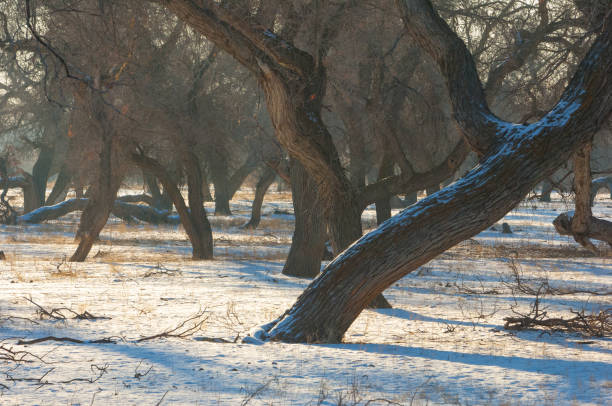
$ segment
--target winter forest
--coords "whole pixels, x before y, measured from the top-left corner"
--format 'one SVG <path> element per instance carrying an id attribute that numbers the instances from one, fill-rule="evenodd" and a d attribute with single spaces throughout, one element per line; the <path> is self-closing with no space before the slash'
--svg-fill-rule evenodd
<path id="1" fill-rule="evenodd" d="M 608 0 L 0 0 L 0 405 L 603 405 L 612 403 L 612 2 Z"/>

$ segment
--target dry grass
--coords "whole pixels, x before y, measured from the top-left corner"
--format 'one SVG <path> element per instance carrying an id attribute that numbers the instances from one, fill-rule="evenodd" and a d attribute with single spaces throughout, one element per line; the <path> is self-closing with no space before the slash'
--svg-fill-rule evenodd
<path id="1" fill-rule="evenodd" d="M 598 256 L 585 249 L 576 245 L 548 245 L 530 244 L 520 240 L 513 246 L 502 244 L 496 245 L 480 243 L 473 239 L 469 239 L 461 243 L 442 254 L 441 258 L 448 259 L 465 258 L 480 259 L 503 258 L 582 258 L 605 257 L 612 257 L 612 248 L 603 244 L 599 245 L 600 251 Z"/>

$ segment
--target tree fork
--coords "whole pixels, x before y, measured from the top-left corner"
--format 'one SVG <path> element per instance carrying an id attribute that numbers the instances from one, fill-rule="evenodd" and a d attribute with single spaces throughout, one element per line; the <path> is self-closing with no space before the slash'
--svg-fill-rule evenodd
<path id="1" fill-rule="evenodd" d="M 608 15 L 601 33 L 587 54 L 557 105 L 540 120 L 532 124 L 515 124 L 502 121 L 489 111 L 473 61 L 464 44 L 435 12 L 430 2 L 425 0 L 397 0 L 408 33 L 438 64 L 446 79 L 456 119 L 469 144 L 483 155 L 481 164 L 453 184 L 413 205 L 361 238 L 330 263 L 318 278 L 313 281 L 291 308 L 275 321 L 267 325 L 258 335 L 262 338 L 292 342 L 338 342 L 355 319 L 374 297 L 396 281 L 446 250 L 492 225 L 519 203 L 538 182 L 551 173 L 577 149 L 591 141 L 593 135 L 612 111 L 612 50 L 611 37 L 612 15 Z"/>

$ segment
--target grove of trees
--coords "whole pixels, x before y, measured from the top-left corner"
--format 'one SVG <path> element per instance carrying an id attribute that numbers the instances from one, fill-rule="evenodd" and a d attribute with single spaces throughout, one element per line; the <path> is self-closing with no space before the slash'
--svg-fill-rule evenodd
<path id="1" fill-rule="evenodd" d="M 111 214 L 127 221 L 180 222 L 191 243 L 193 260 L 213 259 L 213 232 L 203 203 L 215 200 L 215 215 L 232 216 L 230 201 L 249 176 L 257 179 L 251 219 L 244 228 L 258 228 L 265 193 L 277 179 L 290 184 L 295 215 L 294 239 L 282 273 L 314 279 L 292 307 L 258 333 L 258 338 L 294 342 L 337 342 L 366 306 L 390 307 L 382 294 L 387 287 L 444 251 L 494 224 L 543 181 L 552 181 L 559 168 L 570 163 L 576 199 L 575 214 L 562 214 L 555 222 L 556 229 L 593 251 L 592 237 L 612 244 L 612 223 L 592 217 L 591 166 L 603 174 L 612 171 L 612 161 L 606 158 L 612 102 L 612 6 L 608 0 L 512 0 L 501 2 L 429 0 L 104 0 L 0 0 L 0 214 L 4 223 L 37 223 L 82 210 L 73 261 L 85 261 Z M 375 203 L 379 227 L 363 236 L 361 213 Z M 118 196 L 122 183 L 136 179 L 146 185 L 147 194 Z M 22 189 L 24 205 L 18 210 L 5 198 L 10 188 Z M 335 258 L 321 271 L 328 240 Z M 393 205 L 408 207 L 391 218 Z M 425 189 L 428 197 L 416 202 L 416 193 Z M 30 171 L 23 170 L 22 160 L 34 162 Z M 77 197 L 66 200 L 67 191 L 74 190 Z"/>

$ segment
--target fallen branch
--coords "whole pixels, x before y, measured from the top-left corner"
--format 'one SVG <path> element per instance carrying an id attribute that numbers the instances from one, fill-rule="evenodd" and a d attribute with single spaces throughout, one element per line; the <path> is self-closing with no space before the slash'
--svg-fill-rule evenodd
<path id="1" fill-rule="evenodd" d="M 34 354 L 30 352 L 21 350 L 13 350 L 13 348 L 3 344 L 0 347 L 0 360 L 18 363 L 28 363 L 33 362 L 36 360 L 44 362 L 41 358 Z"/>
<path id="2" fill-rule="evenodd" d="M 148 206 L 128 203 L 123 201 L 120 198 L 115 201 L 112 212 L 116 216 L 127 221 L 132 221 L 135 219 L 155 224 L 166 223 L 175 224 L 176 220 L 169 211 L 156 209 Z M 54 220 L 75 211 L 80 211 L 84 210 L 88 203 L 88 198 L 74 198 L 62 202 L 52 206 L 44 206 L 23 215 L 17 217 L 17 223 L 36 224 L 46 221 Z"/>
<path id="3" fill-rule="evenodd" d="M 23 298 L 34 305 L 38 308 L 37 314 L 41 320 L 45 317 L 56 320 L 65 320 L 69 318 L 63 313 L 66 312 L 72 315 L 71 319 L 88 320 L 108 320 L 112 318 L 105 316 L 95 316 L 87 311 L 80 313 L 76 312 L 69 308 L 65 307 L 55 308 L 48 310 L 32 300 L 31 298 L 25 297 Z M 58 271 L 60 266 L 58 264 Z"/>
<path id="4" fill-rule="evenodd" d="M 519 330 L 532 329 L 536 327 L 540 327 L 555 331 L 564 331 L 572 333 L 579 333 L 585 337 L 607 337 L 612 336 L 612 308 L 603 310 L 598 313 L 589 314 L 585 314 L 584 310 L 578 312 L 570 310 L 574 317 L 570 318 L 548 318 L 546 312 L 534 313 L 517 317 L 510 317 L 504 318 L 505 323 L 504 328 L 510 330 Z"/>
<path id="5" fill-rule="evenodd" d="M 186 338 L 201 330 L 205 322 L 208 320 L 209 316 L 203 309 L 189 318 L 183 321 L 173 328 L 165 331 L 161 333 L 150 336 L 142 337 L 135 342 L 141 342 L 161 338 Z M 193 325 L 188 326 L 189 322 Z"/>
<path id="6" fill-rule="evenodd" d="M 125 195 L 117 197 L 116 201 L 118 202 L 129 203 L 145 203 L 150 206 L 153 206 L 153 197 L 149 195 L 145 194 L 140 194 L 136 195 Z"/>
<path id="7" fill-rule="evenodd" d="M 91 378 L 75 378 L 63 381 L 51 382 L 47 380 L 43 380 L 48 374 L 52 372 L 56 368 L 51 368 L 44 373 L 41 377 L 37 378 L 16 378 L 12 376 L 7 374 L 7 380 L 14 382 L 34 382 L 42 386 L 44 385 L 59 384 L 66 384 L 76 382 L 81 382 L 94 383 L 100 379 L 107 371 L 109 364 L 105 364 L 105 365 L 101 367 L 93 363 L 90 367 L 91 371 L 96 375 Z"/>
<path id="8" fill-rule="evenodd" d="M 173 269 L 167 268 L 163 265 L 160 263 L 158 263 L 154 270 L 148 272 L 144 274 L 144 277 L 168 276 L 172 276 L 181 275 L 182 271 L 178 269 Z"/>
<path id="9" fill-rule="evenodd" d="M 28 345 L 35 344 L 48 341 L 63 342 L 68 342 L 80 344 L 115 344 L 117 340 L 113 340 L 113 337 L 106 337 L 101 339 L 93 340 L 83 340 L 67 337 L 45 336 L 47 337 L 43 337 L 31 340 L 20 340 L 16 343 L 19 345 Z"/>
<path id="10" fill-rule="evenodd" d="M 574 237 L 578 241 L 585 238 L 598 240 L 606 242 L 612 247 L 612 222 L 594 217 L 590 216 L 588 227 L 585 233 L 579 235 L 572 232 L 572 222 L 573 212 L 567 212 L 559 215 L 553 222 L 553 224 L 557 232 L 561 235 L 566 235 Z"/>

